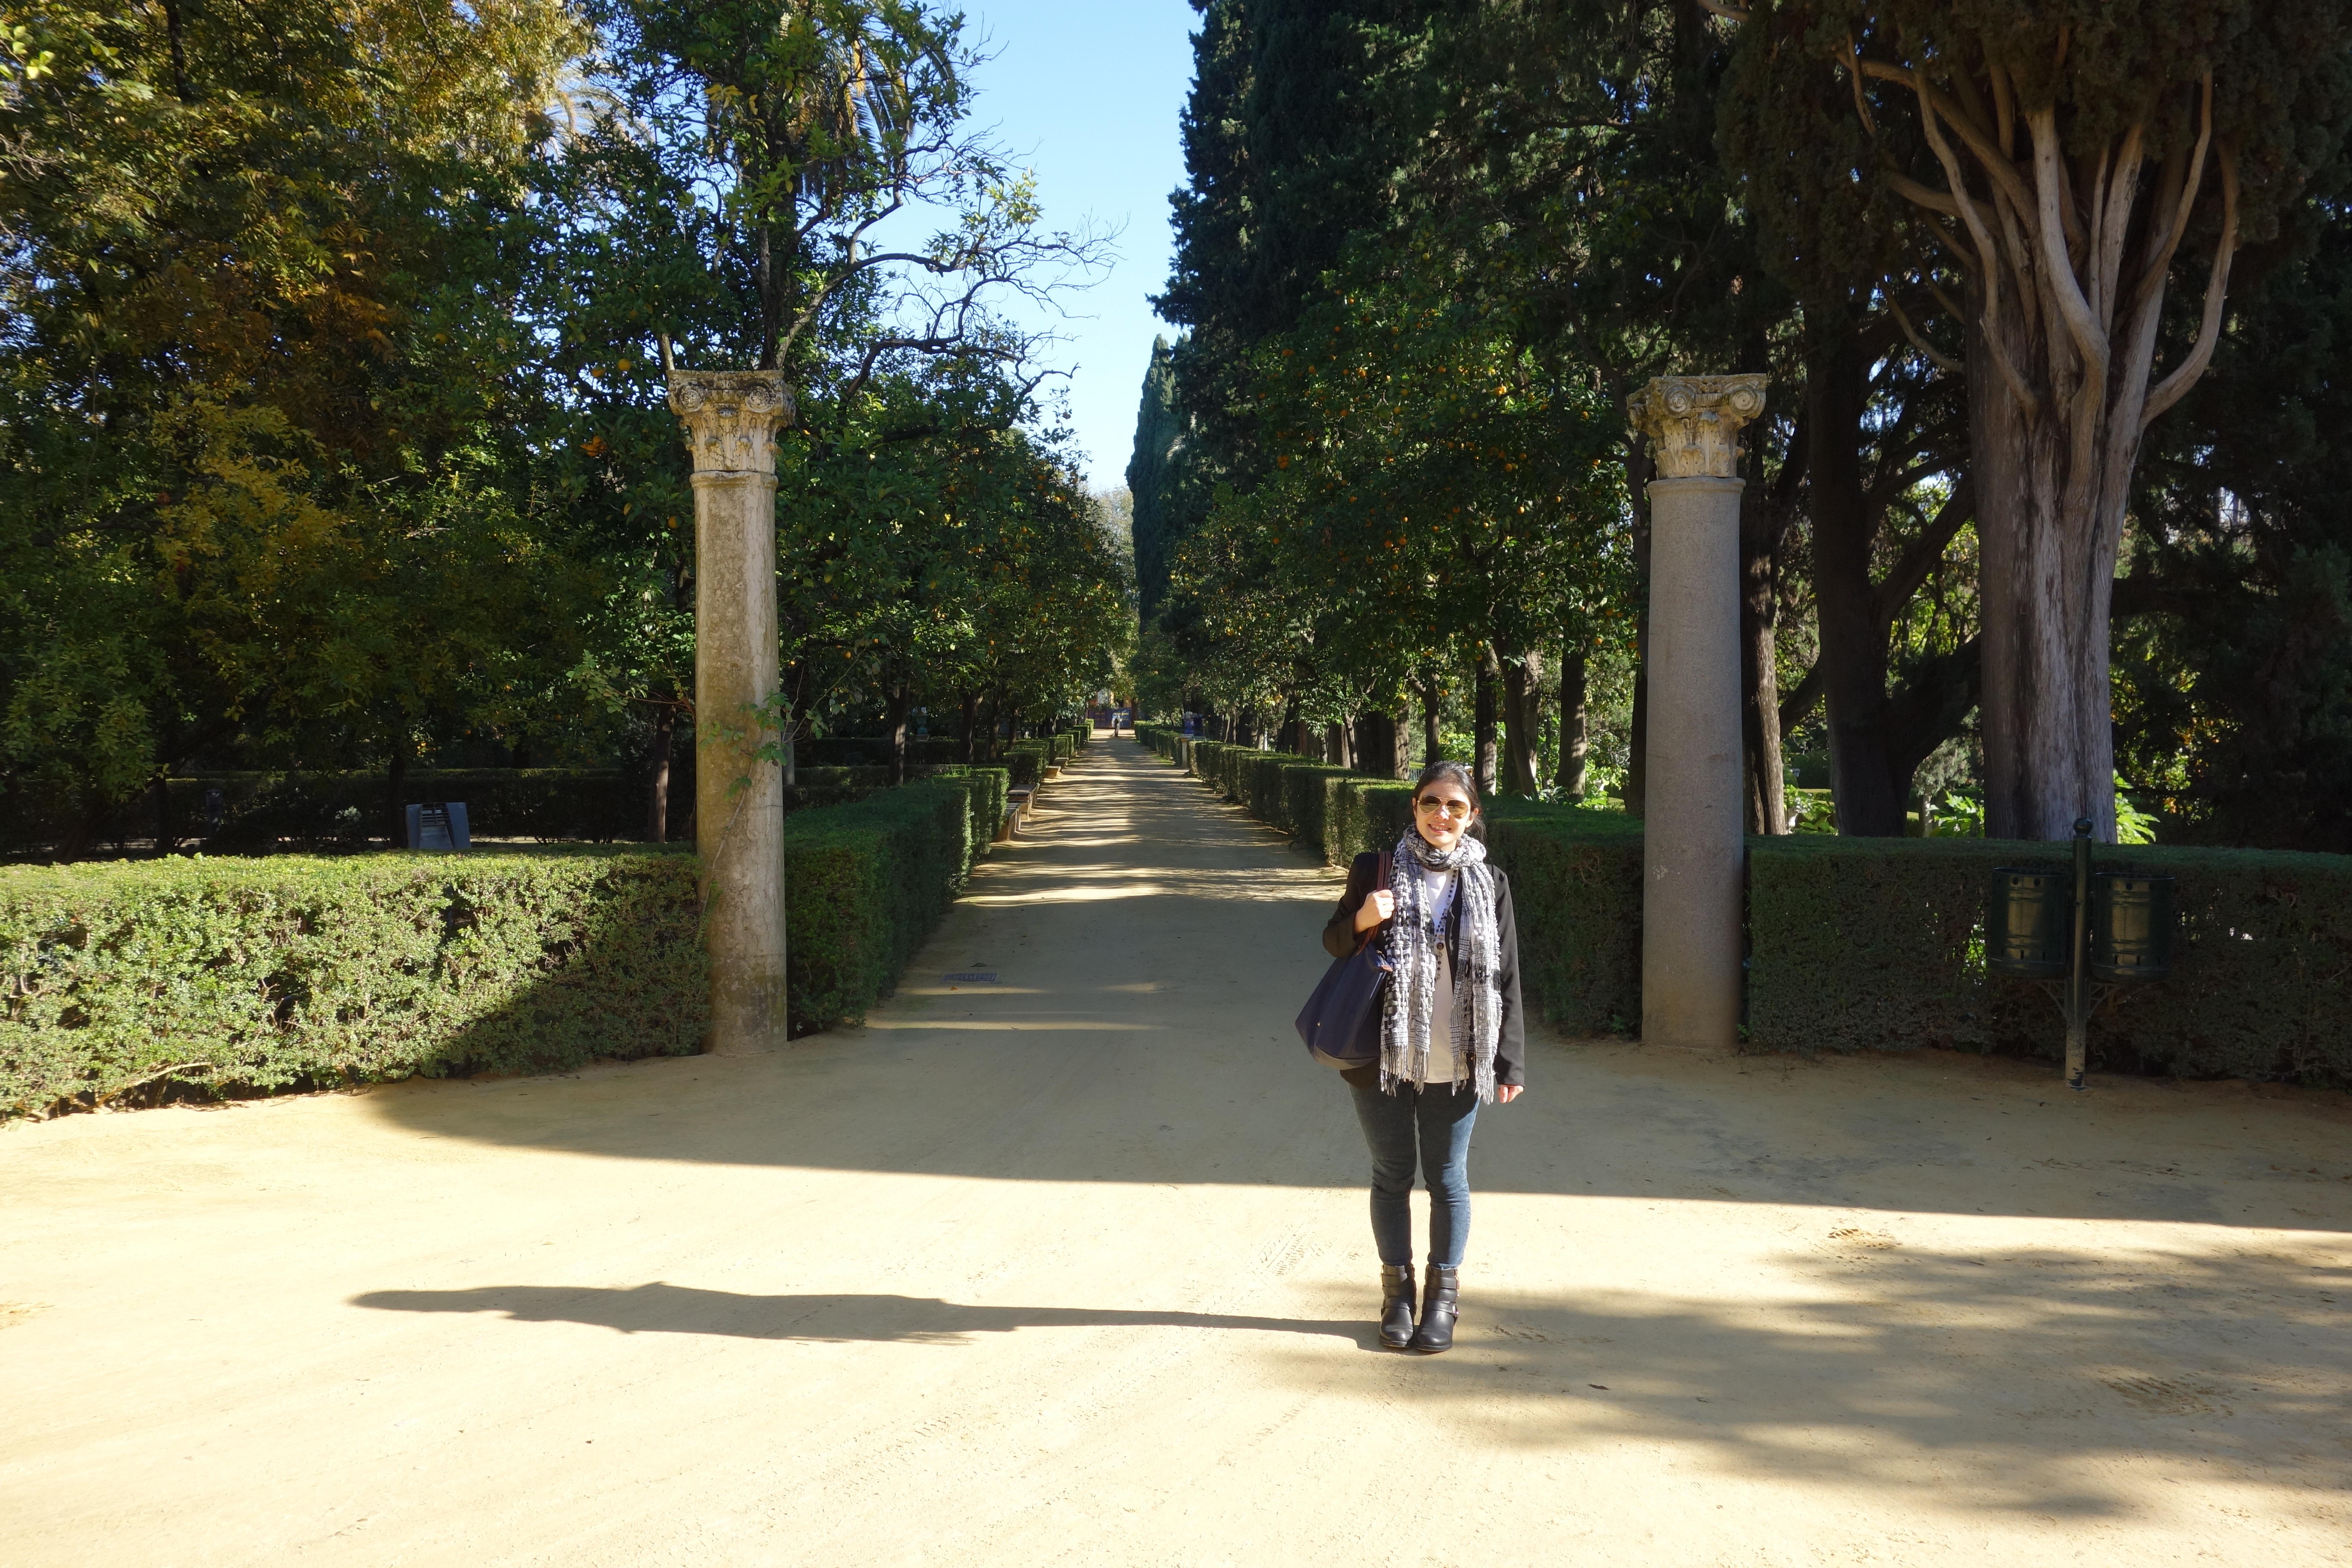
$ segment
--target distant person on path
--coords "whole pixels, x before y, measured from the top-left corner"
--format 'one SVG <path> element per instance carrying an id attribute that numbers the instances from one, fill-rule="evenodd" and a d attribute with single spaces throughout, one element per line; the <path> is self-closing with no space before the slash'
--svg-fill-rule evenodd
<path id="1" fill-rule="evenodd" d="M 1381 1345 L 1433 1354 L 1450 1348 L 1458 1308 L 1458 1276 L 1470 1225 L 1468 1152 L 1481 1101 L 1509 1102 L 1523 1091 L 1525 1050 L 1515 918 L 1507 879 L 1487 862 L 1483 842 L 1473 834 L 1481 814 L 1475 782 L 1463 763 L 1441 760 L 1423 769 L 1412 790 L 1413 825 L 1396 845 L 1390 886 L 1374 888 L 1380 856 L 1370 851 L 1354 858 L 1339 907 L 1324 929 L 1324 945 L 1336 958 L 1348 956 L 1365 940 L 1383 942 L 1393 970 L 1383 988 L 1380 1063 L 1344 1071 L 1372 1158 L 1370 1217 L 1382 1275 Z M 1426 1287 L 1416 1325 L 1410 1201 L 1417 1159 L 1431 1198 L 1431 1229 Z"/>

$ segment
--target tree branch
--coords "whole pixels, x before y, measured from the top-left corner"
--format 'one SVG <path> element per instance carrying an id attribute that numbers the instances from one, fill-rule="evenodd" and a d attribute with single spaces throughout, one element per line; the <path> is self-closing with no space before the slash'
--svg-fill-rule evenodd
<path id="1" fill-rule="evenodd" d="M 2237 242 L 2239 192 L 2233 153 L 2225 142 L 2219 157 L 2223 190 L 2223 220 L 2206 292 L 2199 335 L 2185 361 L 2150 392 L 2138 426 L 2142 431 L 2186 394 L 2209 366 L 2217 343 L 2226 298 L 2228 280 Z"/>
<path id="2" fill-rule="evenodd" d="M 2100 199 L 2098 246 L 2094 262 L 2093 296 L 2103 327 L 2112 328 L 2115 310 L 2123 292 L 2121 276 L 2122 258 L 2134 204 L 2132 198 L 2144 158 L 2144 121 L 2134 122 Z"/>
<path id="3" fill-rule="evenodd" d="M 2076 348 L 2093 371 L 2085 380 L 2085 395 L 2103 400 L 2110 352 L 2108 341 L 2083 294 L 2066 251 L 2063 214 L 2062 170 L 2054 107 L 2027 111 L 2026 122 L 2032 140 L 2037 188 L 2038 236 L 2047 286 Z"/>
<path id="4" fill-rule="evenodd" d="M 1818 658 L 1799 683 L 1781 702 L 1778 710 L 1778 721 L 1784 746 L 1794 730 L 1802 723 L 1821 699 L 1825 688 L 1826 674 L 1824 662 Z"/>
<path id="5" fill-rule="evenodd" d="M 2000 331 L 2000 268 L 1994 243 L 1970 201 L 1960 205 L 1959 213 L 1979 251 L 1986 296 L 1984 338 L 1997 368 L 2029 424 L 2039 418 L 2039 398 L 2026 386 L 2009 359 Z M 1957 158 L 1937 125 L 1937 116 L 1927 95 L 1921 91 L 1922 121 L 1930 146 L 1946 171 L 1947 178 L 1956 193 L 1965 193 L 1965 184 Z"/>
<path id="6" fill-rule="evenodd" d="M 1964 475 L 1920 536 L 1910 542 L 1877 590 L 1876 616 L 1880 626 L 1888 627 L 1931 573 L 1952 539 L 1975 513 L 1972 477 Z"/>
<path id="7" fill-rule="evenodd" d="M 1894 319 L 1911 345 L 1938 369 L 1953 374 L 1961 374 L 1963 369 L 1961 363 L 1942 354 L 1928 345 L 1914 327 L 1898 302 L 1890 295 L 1888 299 L 1888 308 Z"/>

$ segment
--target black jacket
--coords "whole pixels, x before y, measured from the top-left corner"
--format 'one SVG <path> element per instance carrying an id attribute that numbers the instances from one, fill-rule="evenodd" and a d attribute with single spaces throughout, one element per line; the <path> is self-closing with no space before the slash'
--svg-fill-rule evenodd
<path id="1" fill-rule="evenodd" d="M 1490 866 L 1496 886 L 1496 924 L 1499 950 L 1496 981 L 1501 1002 L 1501 1016 L 1495 1069 L 1496 1085 L 1524 1085 L 1525 1040 L 1517 935 L 1512 895 L 1507 875 Z M 1371 890 L 1378 868 L 1378 853 L 1359 854 L 1350 866 L 1345 890 L 1323 933 L 1323 946 L 1335 957 L 1346 957 L 1358 950 L 1359 935 L 1354 930 L 1354 918 Z M 1455 899 L 1448 916 L 1448 952 L 1455 955 L 1458 980 L 1460 900 Z M 1349 1069 L 1341 1075 L 1350 1081 L 1377 1081 L 1377 1067 Z M 1368 933 L 1375 939 L 1384 934 L 1390 922 L 1384 921 Z"/>

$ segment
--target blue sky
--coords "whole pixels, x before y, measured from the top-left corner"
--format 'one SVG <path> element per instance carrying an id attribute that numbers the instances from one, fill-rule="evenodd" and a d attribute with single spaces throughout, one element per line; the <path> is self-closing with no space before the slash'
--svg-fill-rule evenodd
<path id="1" fill-rule="evenodd" d="M 1055 348 L 1049 361 L 1074 373 L 1066 384 L 1071 418 L 1091 479 L 1097 487 L 1120 484 L 1129 455 L 1140 388 L 1154 334 L 1174 332 L 1158 321 L 1147 299 L 1166 282 L 1170 250 L 1168 195 L 1184 178 L 1177 120 L 1190 82 L 1193 11 L 1186 0 L 965 0 L 969 34 L 984 37 L 993 58 L 979 71 L 975 120 L 1036 174 L 1048 227 L 1075 226 L 1088 216 L 1120 232 L 1118 264 L 1098 286 L 1066 300 L 1067 321 L 1022 317 L 1031 326 L 1049 325 L 1070 340 Z"/>

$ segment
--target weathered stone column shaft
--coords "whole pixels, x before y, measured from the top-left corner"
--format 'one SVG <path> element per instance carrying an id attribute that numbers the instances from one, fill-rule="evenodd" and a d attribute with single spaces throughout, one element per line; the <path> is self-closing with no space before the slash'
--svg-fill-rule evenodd
<path id="1" fill-rule="evenodd" d="M 1629 405 L 1635 427 L 1652 439 L 1659 474 L 1647 489 L 1652 509 L 1643 963 L 1643 1039 L 1648 1043 L 1727 1049 L 1736 1047 L 1742 988 L 1744 828 L 1739 631 L 1739 497 L 1736 431 L 1763 410 L 1765 377 L 1658 377 Z"/>
<path id="2" fill-rule="evenodd" d="M 757 1052 L 788 1040 L 782 762 L 754 754 L 777 737 L 767 708 L 778 691 L 779 671 L 774 507 L 774 433 L 791 416 L 792 405 L 778 372 L 677 374 L 670 378 L 669 400 L 686 429 L 695 465 L 691 481 L 696 499 L 696 605 L 697 845 L 703 867 L 712 1006 L 708 1049 L 721 1054 Z"/>

